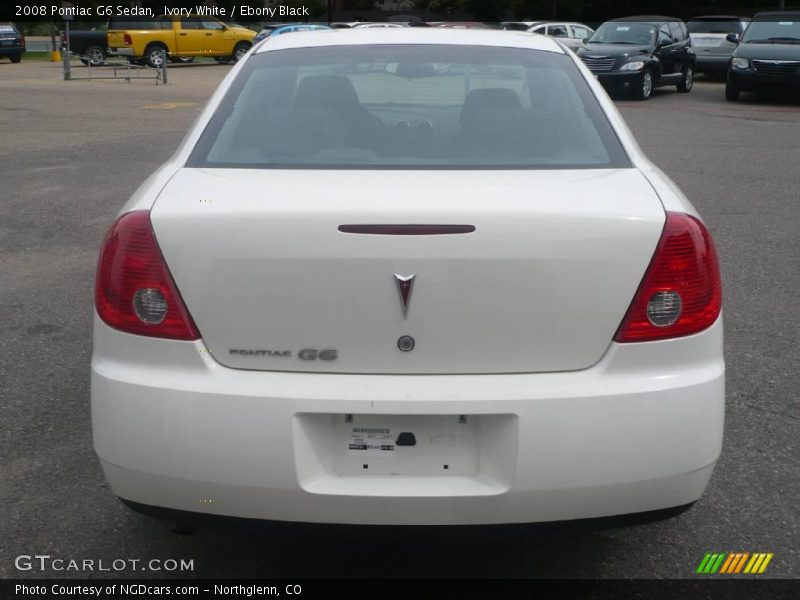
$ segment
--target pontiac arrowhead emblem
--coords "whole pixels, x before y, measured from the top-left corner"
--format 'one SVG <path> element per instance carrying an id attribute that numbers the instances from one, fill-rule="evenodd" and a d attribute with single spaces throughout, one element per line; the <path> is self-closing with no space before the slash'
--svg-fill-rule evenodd
<path id="1" fill-rule="evenodd" d="M 407 275 L 394 274 L 398 289 L 402 306 L 404 318 L 406 318 L 413 288 L 415 274 Z"/>

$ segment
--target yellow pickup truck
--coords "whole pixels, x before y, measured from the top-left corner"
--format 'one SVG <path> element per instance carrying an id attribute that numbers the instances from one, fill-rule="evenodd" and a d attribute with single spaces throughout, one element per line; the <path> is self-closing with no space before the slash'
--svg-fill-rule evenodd
<path id="1" fill-rule="evenodd" d="M 218 62 L 237 61 L 250 49 L 255 32 L 241 26 L 226 24 L 211 17 L 202 17 L 198 16 L 184 17 L 163 16 L 151 21 L 133 22 L 126 25 L 125 29 L 108 30 L 108 45 L 111 52 L 123 56 L 134 62 L 141 62 L 155 68 L 162 66 L 163 54 L 165 50 L 171 60 L 180 59 L 188 60 L 204 56 L 215 58 Z"/>

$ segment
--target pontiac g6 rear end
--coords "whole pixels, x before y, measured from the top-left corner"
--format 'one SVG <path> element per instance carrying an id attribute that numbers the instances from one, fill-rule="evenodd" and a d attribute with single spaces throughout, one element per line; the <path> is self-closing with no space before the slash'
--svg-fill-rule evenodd
<path id="1" fill-rule="evenodd" d="M 95 447 L 114 494 L 138 507 L 289 521 L 401 524 L 458 524 L 549 521 L 664 509 L 691 504 L 703 493 L 721 449 L 724 397 L 720 276 L 713 241 L 695 210 L 672 182 L 645 158 L 602 88 L 581 61 L 555 41 L 522 33 L 411 28 L 300 33 L 269 39 L 240 62 L 222 84 L 176 154 L 135 193 L 112 226 L 101 251 L 97 279 L 91 394 Z"/>

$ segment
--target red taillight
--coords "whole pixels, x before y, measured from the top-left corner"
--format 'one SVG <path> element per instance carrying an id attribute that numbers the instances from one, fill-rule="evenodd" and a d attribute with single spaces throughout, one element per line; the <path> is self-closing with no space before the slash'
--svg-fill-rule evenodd
<path id="1" fill-rule="evenodd" d="M 615 337 L 616 342 L 643 342 L 685 336 L 699 332 L 711 326 L 719 316 L 721 309 L 721 280 L 715 247 L 709 232 L 699 220 L 687 214 L 668 212 L 665 226 L 651 262 Z"/>
<path id="2" fill-rule="evenodd" d="M 111 327 L 133 334 L 182 340 L 197 340 L 200 336 L 179 294 L 162 256 L 153 232 L 149 211 L 134 211 L 121 216 L 111 227 L 103 243 L 98 263 L 95 290 L 95 306 L 100 317 Z"/>
<path id="3" fill-rule="evenodd" d="M 26 39 L 24 34 L 21 34 L 21 46 L 24 48 L 26 48 Z"/>
<path id="4" fill-rule="evenodd" d="M 132 37 L 130 34 L 126 33 L 124 35 L 124 44 L 127 45 L 133 45 L 133 42 Z"/>

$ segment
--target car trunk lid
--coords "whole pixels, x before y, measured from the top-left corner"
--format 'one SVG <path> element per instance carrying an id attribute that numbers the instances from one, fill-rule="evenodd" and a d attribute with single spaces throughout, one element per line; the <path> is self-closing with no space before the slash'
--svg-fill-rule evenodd
<path id="1" fill-rule="evenodd" d="M 530 171 L 349 171 L 182 169 L 166 186 L 152 210 L 152 222 L 162 253 L 211 354 L 223 365 L 243 369 L 359 373 L 500 373 L 580 370 L 595 364 L 604 355 L 650 261 L 665 221 L 664 211 L 653 189 L 637 169 Z M 424 235 L 340 232 L 341 225 L 453 225 L 474 227 L 472 232 Z M 398 342 L 405 335 L 414 339 L 413 350 L 402 351 Z"/>

